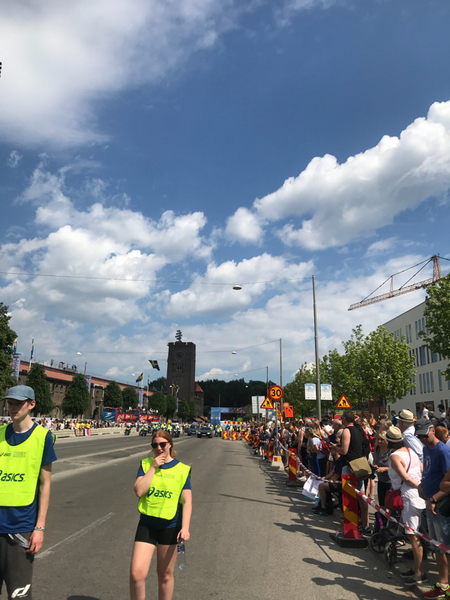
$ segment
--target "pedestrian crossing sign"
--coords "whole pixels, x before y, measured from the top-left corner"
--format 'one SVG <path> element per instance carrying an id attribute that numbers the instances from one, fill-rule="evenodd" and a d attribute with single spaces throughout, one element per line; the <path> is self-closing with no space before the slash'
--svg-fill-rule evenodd
<path id="1" fill-rule="evenodd" d="M 351 406 L 348 400 L 344 394 L 340 397 L 340 398 L 336 406 L 336 408 L 347 409 L 351 409 Z"/>
<path id="2" fill-rule="evenodd" d="M 268 409 L 273 410 L 274 408 L 273 404 L 269 398 L 270 397 L 266 397 L 266 398 L 259 408 L 264 409 Z"/>

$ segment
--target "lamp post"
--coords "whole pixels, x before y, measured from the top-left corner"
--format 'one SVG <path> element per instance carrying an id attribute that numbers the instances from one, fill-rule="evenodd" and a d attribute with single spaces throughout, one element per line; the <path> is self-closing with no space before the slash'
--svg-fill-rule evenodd
<path id="1" fill-rule="evenodd" d="M 317 418 L 321 421 L 321 397 L 320 376 L 319 353 L 318 341 L 317 318 L 316 304 L 315 285 L 315 277 L 313 274 L 312 278 L 313 296 L 313 304 L 314 324 L 315 346 L 316 377 L 316 391 L 317 413 Z"/>

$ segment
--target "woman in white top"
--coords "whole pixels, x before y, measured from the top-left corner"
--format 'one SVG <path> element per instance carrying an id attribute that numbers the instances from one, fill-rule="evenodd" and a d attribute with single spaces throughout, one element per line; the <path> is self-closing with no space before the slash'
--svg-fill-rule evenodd
<path id="1" fill-rule="evenodd" d="M 402 522 L 415 530 L 419 529 L 421 514 L 426 505 L 425 501 L 419 496 L 418 489 L 422 479 L 422 465 L 416 453 L 405 446 L 404 437 L 399 428 L 391 426 L 386 433 L 386 438 L 388 442 L 388 449 L 392 451 L 389 461 L 388 472 L 391 483 L 392 490 L 400 490 L 403 503 Z M 412 546 L 414 557 L 414 568 L 400 574 L 405 580 L 405 585 L 412 587 L 419 582 L 427 580 L 422 568 L 423 549 L 418 536 L 406 531 L 407 536 Z"/>

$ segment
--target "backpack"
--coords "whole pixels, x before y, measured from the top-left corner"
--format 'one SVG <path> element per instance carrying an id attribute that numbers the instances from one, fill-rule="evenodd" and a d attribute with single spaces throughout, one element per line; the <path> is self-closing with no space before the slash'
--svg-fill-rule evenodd
<path id="1" fill-rule="evenodd" d="M 330 451 L 330 449 L 327 442 L 323 438 L 321 441 L 321 453 L 325 455 L 325 456 L 329 455 Z"/>

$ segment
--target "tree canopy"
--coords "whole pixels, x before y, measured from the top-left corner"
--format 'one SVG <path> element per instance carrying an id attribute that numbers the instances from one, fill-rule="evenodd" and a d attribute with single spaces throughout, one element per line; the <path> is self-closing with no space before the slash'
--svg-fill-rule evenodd
<path id="1" fill-rule="evenodd" d="M 29 386 L 34 390 L 35 394 L 36 405 L 33 411 L 35 415 L 40 415 L 45 416 L 49 415 L 55 406 L 52 397 L 50 384 L 45 373 L 45 367 L 37 363 L 33 363 L 27 376 L 26 383 Z"/>
<path id="2" fill-rule="evenodd" d="M 161 392 L 154 392 L 149 398 L 148 405 L 149 403 L 149 408 L 153 409 L 158 411 L 160 417 L 164 415 L 166 410 L 167 402 L 167 397 Z"/>
<path id="3" fill-rule="evenodd" d="M 10 328 L 9 323 L 11 317 L 8 312 L 8 307 L 0 302 L 0 392 L 3 396 L 7 388 L 17 384 L 16 379 L 11 376 L 12 369 L 11 364 L 13 353 L 14 341 L 17 336 L 17 334 Z"/>
<path id="4" fill-rule="evenodd" d="M 172 419 L 177 409 L 177 404 L 176 399 L 174 396 L 170 395 L 166 397 L 166 408 L 164 412 L 164 416 L 165 415 L 167 419 Z"/>
<path id="5" fill-rule="evenodd" d="M 184 421 L 188 418 L 189 414 L 189 408 L 188 404 L 185 400 L 181 400 L 180 402 L 179 400 L 178 411 L 178 417 Z"/>
<path id="6" fill-rule="evenodd" d="M 111 381 L 106 387 L 104 393 L 104 398 L 103 402 L 104 406 L 115 408 L 122 407 L 123 405 L 123 401 L 122 392 L 120 386 L 115 381 Z"/>
<path id="7" fill-rule="evenodd" d="M 72 381 L 68 387 L 62 403 L 62 410 L 64 415 L 76 417 L 84 414 L 89 407 L 90 401 L 90 397 L 86 379 L 83 374 L 74 374 Z"/>
<path id="8" fill-rule="evenodd" d="M 447 275 L 437 282 L 427 288 L 427 296 L 425 303 L 424 315 L 426 318 L 426 331 L 420 331 L 419 334 L 423 339 L 432 352 L 441 354 L 446 360 L 450 360 L 450 275 Z M 447 380 L 450 379 L 450 364 L 448 364 L 446 369 L 443 373 Z"/>
<path id="9" fill-rule="evenodd" d="M 139 399 L 138 393 L 136 391 L 133 387 L 126 387 L 121 391 L 122 397 L 122 402 L 121 406 L 125 409 L 127 409 L 130 407 L 134 409 L 138 407 Z"/>

